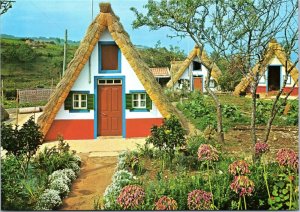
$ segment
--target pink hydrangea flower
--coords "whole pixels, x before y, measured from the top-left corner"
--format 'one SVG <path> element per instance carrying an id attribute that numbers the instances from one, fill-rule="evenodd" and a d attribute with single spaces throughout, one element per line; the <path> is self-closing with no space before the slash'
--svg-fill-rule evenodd
<path id="1" fill-rule="evenodd" d="M 218 161 L 219 156 L 218 155 L 218 151 L 212 146 L 208 144 L 201 144 L 199 148 L 198 149 L 198 159 L 202 161 Z"/>
<path id="2" fill-rule="evenodd" d="M 258 154 L 262 154 L 268 151 L 269 151 L 269 145 L 267 143 L 263 142 L 257 142 L 255 145 L 255 153 Z"/>
<path id="3" fill-rule="evenodd" d="M 208 210 L 213 208 L 211 208 L 212 202 L 212 194 L 209 192 L 208 192 L 201 190 L 194 190 L 188 194 L 188 206 L 189 210 Z"/>
<path id="4" fill-rule="evenodd" d="M 177 210 L 177 203 L 173 198 L 165 196 L 162 196 L 155 204 L 155 210 Z"/>
<path id="5" fill-rule="evenodd" d="M 251 196 L 254 190 L 254 185 L 253 181 L 252 181 L 246 176 L 235 176 L 233 181 L 230 186 L 231 190 L 232 190 L 236 193 L 239 194 L 240 197 L 247 195 L 247 196 Z"/>
<path id="6" fill-rule="evenodd" d="M 249 166 L 246 161 L 242 160 L 237 160 L 239 161 L 236 161 L 229 165 L 228 169 L 229 173 L 235 176 L 236 175 L 244 175 L 250 173 Z"/>
<path id="7" fill-rule="evenodd" d="M 282 148 L 277 152 L 276 159 L 279 164 L 279 165 L 283 166 L 287 166 L 292 168 L 296 170 L 298 170 L 298 166 L 299 160 L 298 155 L 292 149 L 286 148 Z"/>
<path id="8" fill-rule="evenodd" d="M 143 188 L 139 186 L 133 185 L 127 185 L 122 189 L 118 198 L 117 199 L 117 203 L 124 209 L 135 209 L 143 203 L 145 197 L 145 193 Z"/>

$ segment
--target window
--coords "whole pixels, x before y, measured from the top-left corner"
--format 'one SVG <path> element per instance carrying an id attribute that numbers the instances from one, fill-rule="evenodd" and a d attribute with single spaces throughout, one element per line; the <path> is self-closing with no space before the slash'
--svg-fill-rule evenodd
<path id="1" fill-rule="evenodd" d="M 73 94 L 73 109 L 87 109 L 87 94 Z"/>
<path id="2" fill-rule="evenodd" d="M 198 61 L 193 61 L 193 70 L 201 70 L 201 63 L 197 62 Z"/>
<path id="3" fill-rule="evenodd" d="M 132 104 L 133 108 L 138 108 L 138 109 L 142 108 L 146 108 L 146 94 L 144 93 L 138 93 L 134 94 L 131 95 L 133 95 L 132 98 Z"/>
<path id="4" fill-rule="evenodd" d="M 119 73 L 121 69 L 120 60 L 120 55 L 121 55 L 119 47 L 113 42 L 99 42 L 99 72 L 106 73 Z"/>
<path id="5" fill-rule="evenodd" d="M 128 94 L 126 94 L 126 109 L 129 109 L 131 113 L 132 112 L 150 112 L 148 111 L 152 110 L 152 101 L 148 94 L 143 90 L 130 90 Z"/>
<path id="6" fill-rule="evenodd" d="M 214 79 L 210 79 L 209 84 L 210 89 L 211 88 L 215 88 L 216 84 Z"/>

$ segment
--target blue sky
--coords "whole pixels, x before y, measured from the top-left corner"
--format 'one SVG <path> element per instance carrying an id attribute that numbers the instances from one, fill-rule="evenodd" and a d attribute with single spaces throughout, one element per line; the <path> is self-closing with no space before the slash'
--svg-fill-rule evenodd
<path id="1" fill-rule="evenodd" d="M 1 33 L 8 34 L 20 37 L 37 37 L 41 36 L 46 37 L 56 37 L 63 38 L 65 29 L 68 29 L 68 39 L 76 41 L 80 41 L 84 36 L 88 26 L 92 20 L 92 1 L 93 1 L 93 10 L 94 18 L 99 12 L 99 0 L 20 0 L 16 0 L 12 8 L 8 12 L 1 16 Z M 133 44 L 137 45 L 154 46 L 160 39 L 162 47 L 163 46 L 169 47 L 169 45 L 178 46 L 187 53 L 195 46 L 192 40 L 188 38 L 183 39 L 175 38 L 169 39 L 166 34 L 173 34 L 167 29 L 163 29 L 156 31 L 151 31 L 146 27 L 133 30 L 131 25 L 135 17 L 130 7 L 134 6 L 140 11 L 146 10 L 142 6 L 148 1 L 144 0 L 110 0 L 114 11 L 120 18 L 125 29 L 129 34 Z"/>

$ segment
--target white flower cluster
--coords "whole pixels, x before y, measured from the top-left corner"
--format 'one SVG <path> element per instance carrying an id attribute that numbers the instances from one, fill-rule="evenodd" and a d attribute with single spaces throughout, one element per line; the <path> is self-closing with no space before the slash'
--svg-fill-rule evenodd
<path id="1" fill-rule="evenodd" d="M 56 170 L 58 171 L 54 171 L 51 175 L 50 174 L 48 178 L 50 185 L 51 183 L 52 182 L 57 179 L 61 179 L 61 183 L 62 182 L 67 185 L 70 186 L 71 184 L 71 179 L 69 178 L 64 170 Z"/>
<path id="2" fill-rule="evenodd" d="M 78 176 L 80 172 L 80 168 L 78 164 L 74 162 L 72 162 L 67 166 L 74 171 L 76 175 L 77 176 Z"/>
<path id="3" fill-rule="evenodd" d="M 43 193 L 39 198 L 37 203 L 36 206 L 35 210 L 49 210 L 56 209 L 62 204 L 62 200 L 61 199 L 58 191 L 51 189 L 46 189 Z"/>
<path id="4" fill-rule="evenodd" d="M 64 178 L 58 178 L 56 179 L 51 182 L 50 183 L 49 188 L 55 190 L 57 190 L 61 196 L 62 197 L 68 196 L 67 195 L 70 191 L 70 190 L 67 184 L 66 185 L 63 179 Z"/>
<path id="5" fill-rule="evenodd" d="M 117 168 L 115 169 L 120 170 L 125 169 L 126 162 L 127 152 L 128 151 L 123 151 L 123 152 L 119 154 L 118 159 L 118 161 Z"/>
<path id="6" fill-rule="evenodd" d="M 73 156 L 74 162 L 76 162 L 80 167 L 82 160 L 81 162 L 81 158 L 77 155 L 75 155 Z"/>
<path id="7" fill-rule="evenodd" d="M 64 169 L 62 170 L 68 178 L 72 181 L 74 181 L 76 179 L 76 175 L 74 171 L 71 169 Z"/>
<path id="8" fill-rule="evenodd" d="M 126 170 L 119 170 L 114 174 L 112 178 L 112 182 L 106 189 L 104 193 L 104 205 L 105 209 L 109 209 L 114 205 L 116 204 L 116 200 L 120 192 L 123 187 L 129 184 L 133 181 L 134 177 L 132 173 Z"/>

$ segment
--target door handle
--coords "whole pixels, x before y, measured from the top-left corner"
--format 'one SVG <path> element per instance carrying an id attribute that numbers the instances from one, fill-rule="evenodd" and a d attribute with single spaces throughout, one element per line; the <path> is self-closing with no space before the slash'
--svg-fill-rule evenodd
<path id="1" fill-rule="evenodd" d="M 106 116 L 108 115 L 104 113 L 100 113 L 102 114 L 101 115 Z"/>

